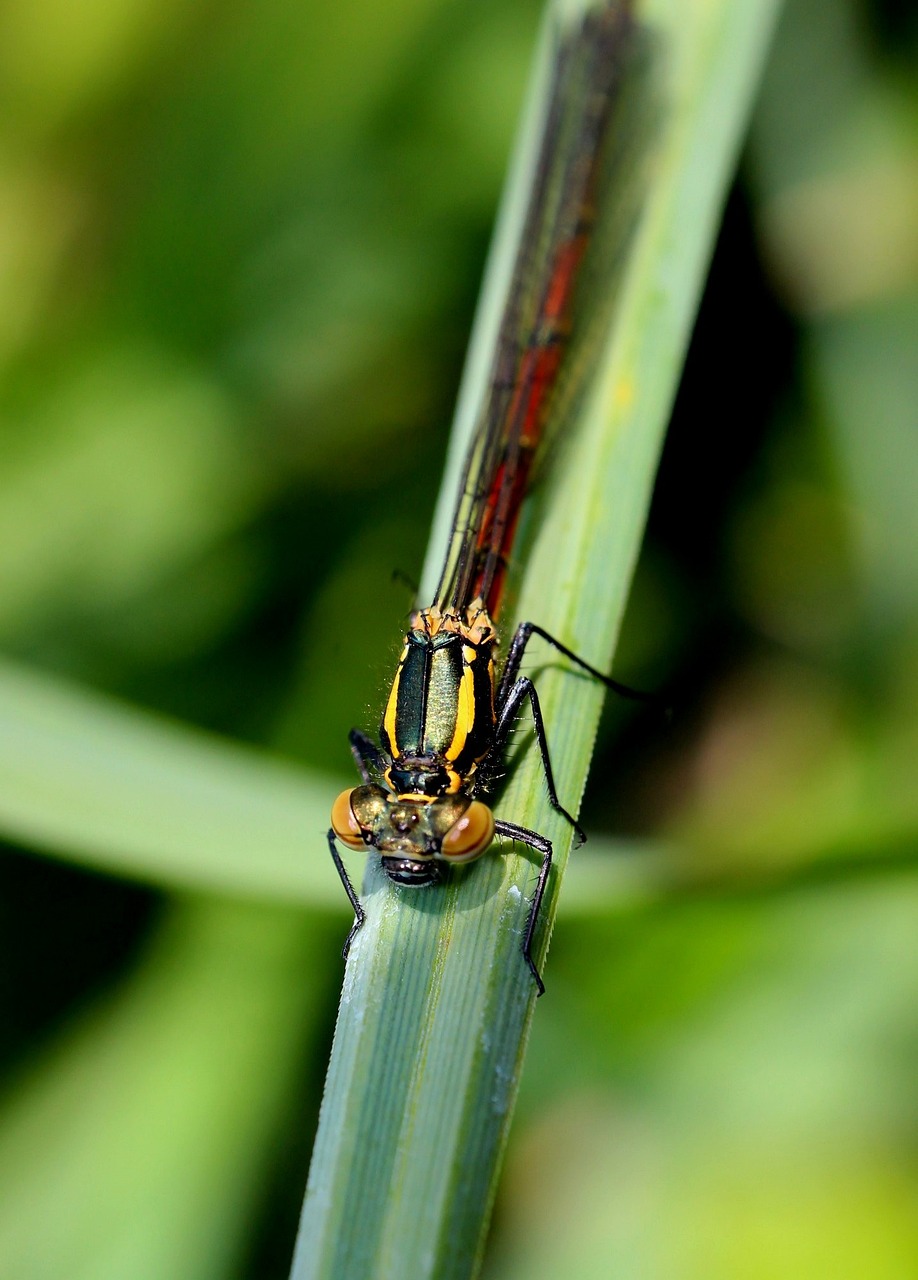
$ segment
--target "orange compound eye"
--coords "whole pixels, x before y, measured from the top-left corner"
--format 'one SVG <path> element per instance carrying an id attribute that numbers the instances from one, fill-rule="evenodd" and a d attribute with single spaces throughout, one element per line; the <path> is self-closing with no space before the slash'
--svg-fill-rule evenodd
<path id="1" fill-rule="evenodd" d="M 331 824 L 336 836 L 346 845 L 350 848 L 357 849 L 365 847 L 360 827 L 351 808 L 351 790 L 346 790 L 337 797 L 332 807 L 331 816 Z"/>
<path id="2" fill-rule="evenodd" d="M 470 861 L 484 853 L 492 842 L 494 835 L 495 823 L 493 815 L 488 807 L 483 802 L 473 801 L 463 815 L 454 825 L 442 841 L 440 857 L 450 862 L 457 863 Z"/>

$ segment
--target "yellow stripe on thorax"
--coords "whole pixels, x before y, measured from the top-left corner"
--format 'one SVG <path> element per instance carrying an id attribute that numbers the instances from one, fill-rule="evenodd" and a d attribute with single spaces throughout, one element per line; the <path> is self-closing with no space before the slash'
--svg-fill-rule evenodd
<path id="1" fill-rule="evenodd" d="M 446 759 L 451 760 L 457 759 L 464 749 L 469 734 L 473 729 L 475 718 L 474 678 L 472 664 L 476 657 L 476 651 L 469 646 L 463 646 L 464 669 L 457 693 L 456 722 L 452 740 L 446 753 Z"/>
<path id="2" fill-rule="evenodd" d="M 407 644 L 402 652 L 385 711 L 383 720 L 384 728 L 390 742 L 393 756 L 397 757 L 401 750 L 397 742 L 396 733 L 396 722 L 399 688 L 402 671 L 408 652 Z"/>

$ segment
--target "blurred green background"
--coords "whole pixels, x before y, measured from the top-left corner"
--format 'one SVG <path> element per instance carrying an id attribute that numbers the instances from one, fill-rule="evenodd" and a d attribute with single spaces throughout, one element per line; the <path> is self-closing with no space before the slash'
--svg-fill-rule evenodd
<path id="1" fill-rule="evenodd" d="M 6 1 L 0 13 L 0 737 L 2 1115 L 0 1119 L 0 1274 L 13 1280 L 156 1280 L 286 1276 L 330 1042 L 347 912 L 324 848 L 322 807 L 350 775 L 347 729 L 374 728 L 411 592 L 392 573 L 419 574 L 468 327 L 539 17 L 536 0 L 260 0 Z M 678 712 L 671 731 L 625 707 L 609 707 L 583 817 L 589 831 L 617 836 L 603 893 L 578 894 L 576 858 L 561 909 L 485 1265 L 487 1280 L 660 1276 L 661 1280 L 911 1280 L 918 1272 L 918 498 L 918 110 L 916 10 L 892 0 L 788 0 L 720 238 L 667 444 L 615 674 L 671 693 Z"/>

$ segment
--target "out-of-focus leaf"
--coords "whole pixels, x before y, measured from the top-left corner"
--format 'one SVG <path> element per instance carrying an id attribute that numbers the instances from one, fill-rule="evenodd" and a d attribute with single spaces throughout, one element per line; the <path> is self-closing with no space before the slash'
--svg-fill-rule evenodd
<path id="1" fill-rule="evenodd" d="M 344 901 L 329 861 L 325 841 L 330 801 L 342 786 L 261 751 L 230 743 L 9 663 L 0 666 L 0 829 L 7 838 L 97 867 L 164 885 L 217 889 L 232 894 L 339 905 Z"/>
<path id="2" fill-rule="evenodd" d="M 534 1026 L 531 1067 L 523 1084 L 518 1145 L 511 1152 L 499 1203 L 503 1233 L 486 1280 L 548 1280 L 563 1272 L 584 1280 L 635 1280 L 652 1274 L 689 1280 L 809 1280 L 815 1276 L 907 1280 L 918 1260 L 913 1222 L 912 1082 L 916 1068 L 918 890 L 914 876 L 898 876 L 888 883 L 845 887 L 783 899 L 677 905 L 636 915 L 627 925 L 566 932 L 557 939 L 558 997 Z"/>
<path id="3" fill-rule="evenodd" d="M 226 904 L 189 903 L 173 913 L 135 975 L 46 1052 L 0 1104 L 0 1274 L 22 1280 L 165 1280 L 221 1280 L 238 1264 L 253 1220 L 262 1206 L 264 1176 L 271 1163 L 283 1112 L 300 1082 L 293 1073 L 322 993 L 314 978 L 328 953 L 326 930 L 312 931 L 302 914 Z"/>
<path id="4" fill-rule="evenodd" d="M 247 456 L 234 432 L 234 411 L 220 387 L 151 350 L 109 350 L 97 360 L 87 359 L 76 375 L 33 407 L 22 421 L 10 420 L 0 441 L 0 633 L 9 636 L 46 615 L 76 607 L 97 609 L 120 604 L 189 562 L 250 515 L 263 494 L 268 474 L 258 458 Z"/>
<path id="5" fill-rule="evenodd" d="M 896 714 L 881 708 L 868 717 L 861 706 L 846 704 L 839 686 L 791 663 L 756 664 L 725 684 L 700 733 L 680 806 L 668 827 L 676 862 L 689 878 L 707 873 L 778 874 L 834 858 L 878 856 L 918 840 L 918 792 L 913 784 L 913 765 L 918 742 L 914 672 L 902 671 L 892 698 Z"/>
<path id="6" fill-rule="evenodd" d="M 347 905 L 327 855 L 325 836 L 331 799 L 347 784 L 270 754 L 210 735 L 6 661 L 0 664 L 0 835 L 67 860 L 166 888 L 193 888 L 271 901 L 298 903 L 344 912 Z M 565 902 L 570 915 L 616 909 L 664 891 L 666 852 L 651 844 L 595 840 L 581 870 L 576 870 Z"/>
<path id="7" fill-rule="evenodd" d="M 0 82 L 3 86 L 4 124 L 15 124 L 23 133 L 41 136 L 125 90 L 164 44 L 176 38 L 188 20 L 189 9 L 178 0 L 85 0 L 77 8 L 62 0 L 7 0 L 0 12 Z"/>
<path id="8" fill-rule="evenodd" d="M 839 457 L 845 487 L 853 500 L 852 527 L 864 596 L 874 628 L 891 640 L 918 639 L 918 504 L 915 500 L 915 478 L 918 473 L 918 429 L 915 415 L 918 399 L 918 271 L 911 296 L 903 296 L 814 325 L 807 352 L 812 362 L 814 388 Z M 918 200 L 914 229 L 918 240 Z"/>

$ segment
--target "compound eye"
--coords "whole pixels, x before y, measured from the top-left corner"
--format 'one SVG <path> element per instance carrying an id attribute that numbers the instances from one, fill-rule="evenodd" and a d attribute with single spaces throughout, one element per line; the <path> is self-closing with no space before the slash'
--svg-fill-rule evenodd
<path id="1" fill-rule="evenodd" d="M 349 789 L 339 794 L 332 807 L 331 814 L 331 824 L 335 834 L 345 845 L 352 849 L 364 848 L 364 841 L 360 827 L 354 815 L 351 805 L 352 790 Z"/>
<path id="2" fill-rule="evenodd" d="M 458 863 L 470 861 L 484 853 L 493 841 L 495 825 L 494 817 L 487 805 L 478 801 L 473 801 L 443 839 L 440 856 L 449 862 Z"/>

